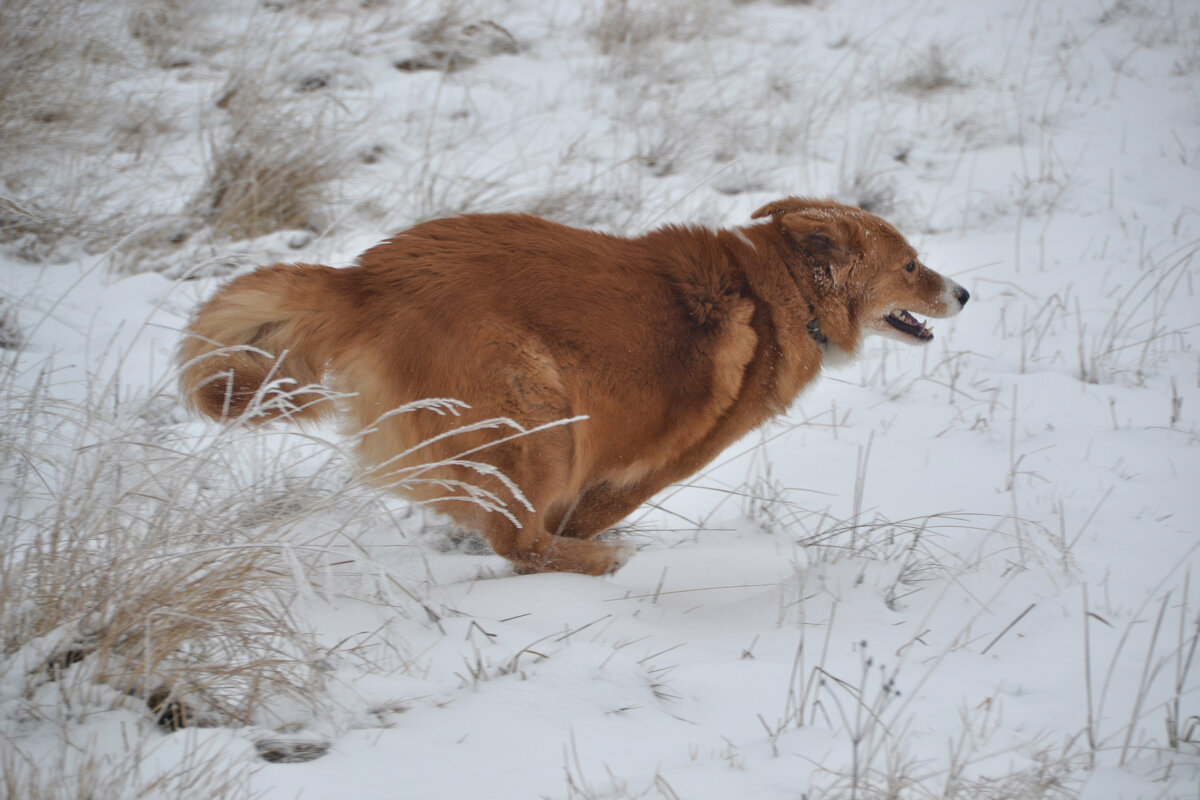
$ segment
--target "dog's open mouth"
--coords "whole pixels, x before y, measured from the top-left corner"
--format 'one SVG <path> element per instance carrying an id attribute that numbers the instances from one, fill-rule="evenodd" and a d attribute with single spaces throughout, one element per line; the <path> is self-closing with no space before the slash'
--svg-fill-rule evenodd
<path id="1" fill-rule="evenodd" d="M 885 321 L 894 328 L 920 341 L 930 341 L 933 337 L 933 333 L 925 324 L 917 319 L 906 310 L 896 309 L 884 317 Z"/>

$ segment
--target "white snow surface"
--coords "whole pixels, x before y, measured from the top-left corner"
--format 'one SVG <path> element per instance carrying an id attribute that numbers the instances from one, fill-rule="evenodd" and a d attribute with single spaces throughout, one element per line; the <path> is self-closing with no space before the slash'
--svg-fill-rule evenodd
<path id="1" fill-rule="evenodd" d="M 224 119 L 214 102 L 233 69 L 252 57 L 262 79 L 290 86 L 318 74 L 325 83 L 305 95 L 333 130 L 329 144 L 353 155 L 328 198 L 322 227 L 235 241 L 202 232 L 124 267 L 135 236 L 97 248 L 67 240 L 40 262 L 0 243 L 0 291 L 22 344 L 0 351 L 10 405 L 34 393 L 64 416 L 153 408 L 142 430 L 165 450 L 218 435 L 238 466 L 205 487 L 248 486 L 270 499 L 307 486 L 314 507 L 286 525 L 283 542 L 311 552 L 262 603 L 282 603 L 305 641 L 312 684 L 244 723 L 161 730 L 137 698 L 97 681 L 84 659 L 48 682 L 31 680 L 57 639 L 0 640 L 0 793 L 77 797 L 71 787 L 93 781 L 114 797 L 409 798 L 664 798 L 969 797 L 1194 798 L 1200 795 L 1200 590 L 1191 584 L 1200 562 L 1200 301 L 1200 6 L 1189 0 L 678 2 L 257 3 L 223 0 L 188 21 L 179 59 L 143 55 L 119 14 L 109 35 L 141 65 L 115 88 L 126 104 L 154 104 L 169 120 L 138 152 L 33 171 L 32 185 L 52 197 L 71 175 L 105 206 L 148 216 L 179 214 L 202 185 L 208 145 Z M 224 430 L 189 417 L 175 391 L 173 353 L 190 312 L 228 276 L 277 260 L 348 265 L 361 250 L 422 219 L 458 212 L 524 210 L 628 235 L 672 222 L 744 226 L 757 206 L 794 193 L 869 204 L 908 235 L 926 263 L 970 289 L 972 301 L 923 348 L 871 338 L 854 364 L 824 374 L 785 414 L 729 449 L 702 473 L 652 499 L 617 530 L 638 552 L 623 570 L 606 577 L 522 575 L 435 516 L 398 498 L 337 492 L 352 477 L 337 429 Z M 489 20 L 511 34 L 519 52 L 487 52 L 453 72 L 397 70 L 393 62 L 424 52 L 421 31 L 453 5 L 462 24 Z M 8 566 L 26 544 L 19 519 L 68 487 L 65 469 L 42 476 L 43 499 L 22 496 L 11 474 L 0 474 Z M 328 744 L 325 755 L 302 763 L 264 762 L 254 745 L 270 739 Z M 201 773 L 224 784 L 179 789 Z"/>

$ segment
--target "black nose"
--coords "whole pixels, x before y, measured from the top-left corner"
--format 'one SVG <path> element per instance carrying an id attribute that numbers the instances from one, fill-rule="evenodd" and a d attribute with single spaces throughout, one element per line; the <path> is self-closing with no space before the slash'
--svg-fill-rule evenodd
<path id="1" fill-rule="evenodd" d="M 965 306 L 970 297 L 970 293 L 963 287 L 960 286 L 955 289 L 954 294 L 955 298 L 959 301 L 960 305 Z"/>

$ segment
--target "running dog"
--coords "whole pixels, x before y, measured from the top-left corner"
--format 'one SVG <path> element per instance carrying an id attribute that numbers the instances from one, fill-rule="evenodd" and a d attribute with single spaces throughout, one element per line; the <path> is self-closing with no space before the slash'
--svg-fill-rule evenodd
<path id="1" fill-rule="evenodd" d="M 967 290 L 925 266 L 900 232 L 880 218 L 837 202 L 792 197 L 768 204 L 751 215 L 758 223 L 726 230 L 670 225 L 635 238 L 618 237 L 517 214 L 468 215 L 422 223 L 368 250 L 348 269 L 292 263 L 268 266 L 232 280 L 198 310 L 180 350 L 183 389 L 191 405 L 210 417 L 303 420 L 339 413 L 357 437 L 360 458 L 374 480 L 436 507 L 483 535 L 520 572 L 563 571 L 600 575 L 623 566 L 633 548 L 594 538 L 662 489 L 695 473 L 746 432 L 785 410 L 825 365 L 852 359 L 866 334 L 883 334 L 907 343 L 926 344 L 934 335 L 915 315 L 942 318 L 958 314 L 970 298 Z M 452 398 L 466 404 L 454 415 L 445 404 L 417 404 L 428 398 Z M 479 498 L 504 499 L 498 511 Z"/>

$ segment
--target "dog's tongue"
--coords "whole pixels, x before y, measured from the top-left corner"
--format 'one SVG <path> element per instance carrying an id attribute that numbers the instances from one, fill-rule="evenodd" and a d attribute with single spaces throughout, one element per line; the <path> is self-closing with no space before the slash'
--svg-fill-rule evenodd
<path id="1" fill-rule="evenodd" d="M 931 330 L 907 311 L 902 309 L 895 309 L 890 313 L 888 320 L 893 326 L 922 340 L 930 339 L 933 335 Z"/>

